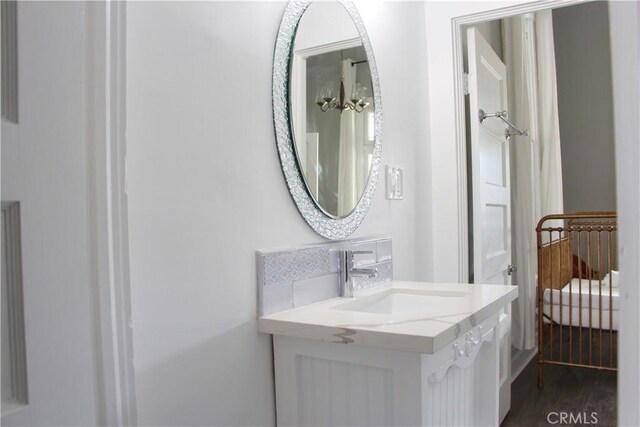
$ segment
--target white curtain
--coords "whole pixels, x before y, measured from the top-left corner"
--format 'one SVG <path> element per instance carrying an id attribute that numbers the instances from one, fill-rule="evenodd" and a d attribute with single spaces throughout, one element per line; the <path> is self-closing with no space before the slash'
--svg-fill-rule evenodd
<path id="1" fill-rule="evenodd" d="M 358 201 L 357 157 L 356 118 L 357 113 L 349 109 L 347 109 L 341 112 L 340 127 L 339 152 L 338 179 L 338 204 L 337 211 L 339 216 L 343 216 L 349 214 L 353 209 Z M 351 59 L 344 59 L 342 63 L 345 96 L 348 100 L 356 84 L 356 67 L 353 68 Z"/>
<path id="2" fill-rule="evenodd" d="M 556 213 L 563 213 L 563 196 L 561 154 L 557 94 L 557 87 L 553 31 L 552 10 L 546 10 L 535 14 L 536 45 L 538 62 L 537 67 L 538 72 L 539 116 L 540 166 L 540 189 L 541 215 Z"/>
<path id="3" fill-rule="evenodd" d="M 532 40 L 528 33 L 531 29 L 522 15 L 504 21 L 504 53 L 508 72 L 509 118 L 522 129 L 529 129 L 529 136 L 513 136 L 510 141 L 511 171 L 512 184 L 511 189 L 512 219 L 512 261 L 518 267 L 512 278 L 512 284 L 518 286 L 519 290 L 518 298 L 513 305 L 512 322 L 512 345 L 518 349 L 527 350 L 534 348 L 536 344 L 535 323 L 535 285 L 537 265 L 535 230 L 536 212 L 538 203 L 536 199 L 536 150 L 537 130 L 535 125 L 536 119 L 536 96 L 531 97 L 528 82 L 532 72 L 537 71 L 530 65 L 531 58 L 530 53 L 533 49 L 529 42 Z"/>
<path id="4" fill-rule="evenodd" d="M 508 72 L 509 115 L 513 122 L 522 128 L 529 129 L 529 137 L 514 136 L 510 142 L 512 186 L 513 261 L 517 267 L 512 283 L 519 287 L 519 297 L 513 307 L 512 326 L 512 345 L 518 349 L 529 350 L 536 347 L 535 312 L 535 291 L 537 268 L 537 251 L 535 227 L 543 214 L 562 212 L 562 184 L 559 131 L 555 82 L 555 59 L 553 47 L 553 34 L 550 10 L 535 15 L 529 14 L 504 20 L 505 60 Z"/>

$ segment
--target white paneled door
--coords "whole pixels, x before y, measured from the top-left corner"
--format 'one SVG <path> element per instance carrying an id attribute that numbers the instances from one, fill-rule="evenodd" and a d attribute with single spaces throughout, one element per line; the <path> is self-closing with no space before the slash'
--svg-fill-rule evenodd
<path id="1" fill-rule="evenodd" d="M 489 115 L 498 112 L 508 111 L 507 94 L 506 67 L 488 43 L 473 26 L 467 30 L 469 73 L 469 90 L 471 149 L 471 155 L 473 227 L 473 259 L 474 283 L 505 285 L 510 285 L 509 269 L 511 262 L 511 220 L 509 147 L 505 132 L 507 125 L 498 117 L 489 117 L 481 121 L 479 115 L 480 109 Z M 501 313 L 500 328 L 500 368 L 499 372 L 500 392 L 500 419 L 502 420 L 510 408 L 510 308 Z"/>

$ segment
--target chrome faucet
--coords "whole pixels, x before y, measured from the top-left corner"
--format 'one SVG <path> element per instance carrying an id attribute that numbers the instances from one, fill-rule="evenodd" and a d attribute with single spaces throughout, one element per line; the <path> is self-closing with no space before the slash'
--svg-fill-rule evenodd
<path id="1" fill-rule="evenodd" d="M 339 293 L 341 297 L 350 298 L 354 296 L 354 290 L 353 277 L 375 277 L 377 274 L 377 268 L 356 268 L 355 263 L 354 256 L 361 254 L 372 254 L 374 251 L 354 251 L 346 250 L 344 251 L 340 251 L 340 264 L 341 268 Z"/>

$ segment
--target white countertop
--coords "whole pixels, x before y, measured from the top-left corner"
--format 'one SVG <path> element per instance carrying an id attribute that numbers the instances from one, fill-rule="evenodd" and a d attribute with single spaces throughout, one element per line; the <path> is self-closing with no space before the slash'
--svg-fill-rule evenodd
<path id="1" fill-rule="evenodd" d="M 356 293 L 355 298 L 333 298 L 309 305 L 258 318 L 258 328 L 260 332 L 337 343 L 352 344 L 364 346 L 433 354 L 499 310 L 517 297 L 517 287 L 513 286 L 395 281 L 389 284 Z M 402 293 L 405 299 L 411 298 L 411 293 L 421 294 L 420 292 L 431 293 L 433 304 L 416 304 L 407 311 L 389 314 L 351 310 L 361 302 L 382 297 L 384 293 Z M 455 297 L 439 297 L 438 292 L 450 293 L 459 292 Z"/>

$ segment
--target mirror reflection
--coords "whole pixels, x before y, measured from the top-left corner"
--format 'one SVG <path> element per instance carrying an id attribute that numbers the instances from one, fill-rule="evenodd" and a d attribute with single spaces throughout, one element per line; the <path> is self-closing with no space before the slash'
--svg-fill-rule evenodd
<path id="1" fill-rule="evenodd" d="M 344 218 L 354 210 L 362 196 L 368 180 L 371 168 L 375 143 L 375 123 L 371 73 L 366 53 L 356 27 L 347 11 L 339 2 L 314 2 L 306 10 L 299 24 L 294 43 L 293 54 L 291 58 L 290 107 L 294 141 L 298 163 L 308 191 L 321 210 L 331 218 Z"/>

